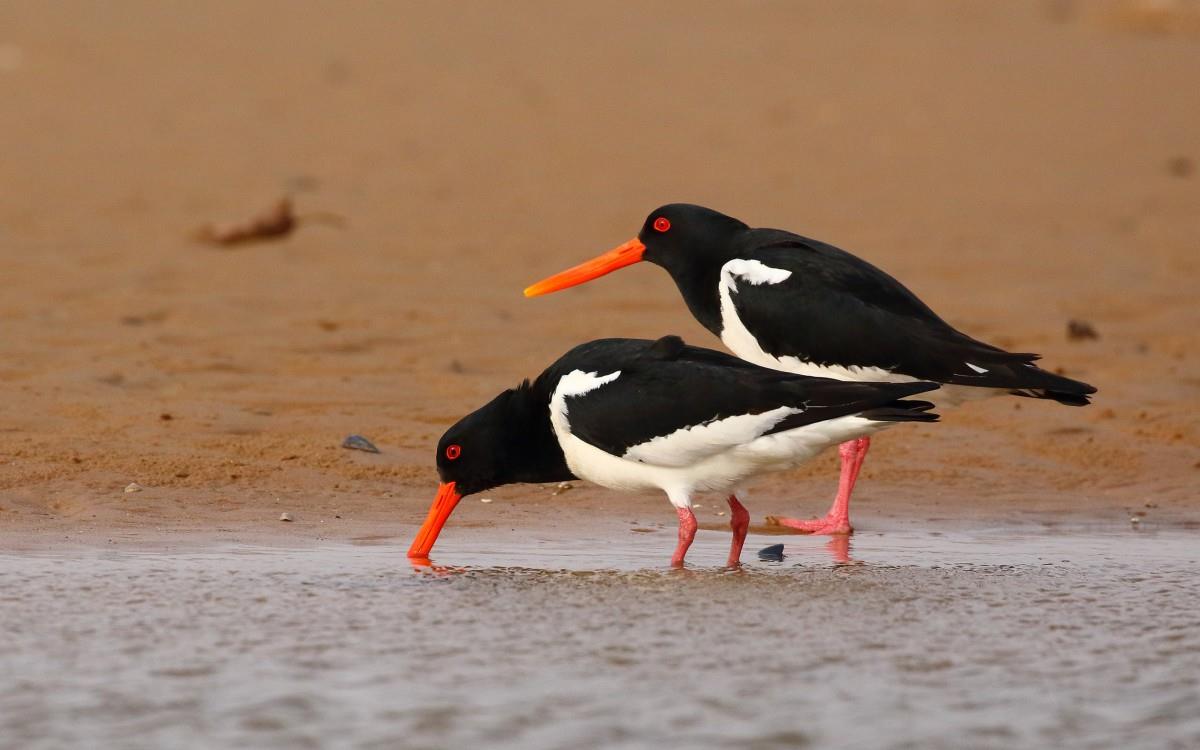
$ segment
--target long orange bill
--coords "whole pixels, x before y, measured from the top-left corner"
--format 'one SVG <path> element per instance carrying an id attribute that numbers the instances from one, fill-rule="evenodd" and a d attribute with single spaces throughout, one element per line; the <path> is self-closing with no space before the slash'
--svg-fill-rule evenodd
<path id="1" fill-rule="evenodd" d="M 581 284 L 642 260 L 645 247 L 643 243 L 635 238 L 600 256 L 538 282 L 524 290 L 524 296 L 531 297 L 542 295 Z"/>
<path id="2" fill-rule="evenodd" d="M 417 534 L 408 552 L 408 558 L 427 558 L 447 520 L 462 497 L 456 490 L 454 481 L 440 484 L 437 494 L 425 520 Z"/>

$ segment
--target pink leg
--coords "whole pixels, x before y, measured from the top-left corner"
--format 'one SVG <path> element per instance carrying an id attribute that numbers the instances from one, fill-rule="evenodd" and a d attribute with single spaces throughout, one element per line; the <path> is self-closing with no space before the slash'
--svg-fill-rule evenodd
<path id="1" fill-rule="evenodd" d="M 795 529 L 805 533 L 816 534 L 849 534 L 854 531 L 850 523 L 848 506 L 855 483 L 870 444 L 870 439 L 865 437 L 841 444 L 839 450 L 841 465 L 838 493 L 829 511 L 824 517 L 811 520 L 771 517 L 766 518 L 768 523 Z"/>
<path id="2" fill-rule="evenodd" d="M 731 512 L 731 519 L 730 523 L 733 535 L 727 566 L 736 568 L 740 563 L 740 556 L 748 530 L 750 517 L 748 512 L 735 495 L 729 495 L 728 502 Z"/>
<path id="3" fill-rule="evenodd" d="M 678 543 L 671 562 L 673 567 L 682 567 L 687 552 L 694 539 L 698 525 L 693 511 L 689 508 L 676 508 L 679 520 Z"/>
<path id="4" fill-rule="evenodd" d="M 858 451 L 855 462 L 854 469 L 854 479 L 856 480 L 870 446 L 870 438 L 865 437 L 857 440 L 858 446 Z"/>

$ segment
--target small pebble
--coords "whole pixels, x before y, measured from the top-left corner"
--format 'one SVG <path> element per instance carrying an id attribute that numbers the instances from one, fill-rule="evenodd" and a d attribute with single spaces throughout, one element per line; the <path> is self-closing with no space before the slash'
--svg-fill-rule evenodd
<path id="1" fill-rule="evenodd" d="M 716 515 L 720 516 L 724 516 L 725 515 L 725 511 L 718 511 L 717 510 Z"/>
<path id="2" fill-rule="evenodd" d="M 345 438 L 341 446 L 343 448 L 379 454 L 379 449 L 369 440 L 361 435 L 353 434 Z"/>
<path id="3" fill-rule="evenodd" d="M 1083 340 L 1091 340 L 1098 339 L 1099 335 L 1093 324 L 1088 321 L 1080 319 L 1070 319 L 1067 325 L 1067 338 L 1074 341 Z"/>
<path id="4" fill-rule="evenodd" d="M 1170 175 L 1180 178 L 1186 178 L 1192 175 L 1195 170 L 1194 162 L 1186 156 L 1176 156 L 1168 160 L 1167 165 L 1167 170 Z"/>
<path id="5" fill-rule="evenodd" d="M 780 561 L 784 559 L 784 544 L 776 544 L 761 549 L 758 553 L 759 559 L 767 561 Z"/>
<path id="6" fill-rule="evenodd" d="M 124 492 L 127 493 L 139 492 L 143 489 L 140 485 L 135 482 L 132 482 L 124 488 Z"/>
<path id="7" fill-rule="evenodd" d="M 1130 523 L 1134 525 L 1139 525 L 1142 519 L 1137 516 L 1130 516 Z"/>
<path id="8" fill-rule="evenodd" d="M 558 483 L 552 493 L 552 496 L 556 496 L 564 493 L 573 489 L 573 485 L 568 482 L 562 482 Z"/>
<path id="9" fill-rule="evenodd" d="M 480 502 L 486 504 L 492 503 L 494 499 L 490 498 L 485 498 L 480 498 Z"/>
<path id="10" fill-rule="evenodd" d="M 279 520 L 285 522 L 289 522 L 293 521 L 293 516 L 289 513 L 285 512 L 280 514 Z"/>

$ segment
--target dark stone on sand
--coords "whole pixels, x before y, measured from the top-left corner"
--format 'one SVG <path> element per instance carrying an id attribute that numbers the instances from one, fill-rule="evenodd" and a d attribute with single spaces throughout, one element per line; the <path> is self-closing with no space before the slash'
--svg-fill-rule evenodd
<path id="1" fill-rule="evenodd" d="M 777 544 L 763 548 L 758 553 L 759 560 L 770 561 L 782 561 L 784 558 L 784 544 Z"/>
<path id="2" fill-rule="evenodd" d="M 1195 170 L 1194 162 L 1189 158 L 1185 156 L 1175 156 L 1168 160 L 1167 165 L 1167 171 L 1171 176 L 1179 178 L 1186 178 L 1192 175 Z"/>
<path id="3" fill-rule="evenodd" d="M 373 453 L 380 453 L 379 449 L 368 439 L 360 435 L 355 434 L 346 437 L 342 444 L 343 448 Z"/>
<path id="4" fill-rule="evenodd" d="M 1074 341 L 1083 340 L 1098 339 L 1099 335 L 1096 329 L 1089 321 L 1078 319 L 1072 319 L 1068 321 L 1067 332 L 1068 339 Z"/>

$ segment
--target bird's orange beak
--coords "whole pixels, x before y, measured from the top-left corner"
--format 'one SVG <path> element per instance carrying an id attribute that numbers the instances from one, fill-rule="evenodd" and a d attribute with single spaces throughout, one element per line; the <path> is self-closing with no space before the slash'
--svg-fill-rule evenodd
<path id="1" fill-rule="evenodd" d="M 642 242 L 635 238 L 602 255 L 540 281 L 525 289 L 523 294 L 527 297 L 532 297 L 553 292 L 581 284 L 642 260 L 646 248 Z"/>
<path id="2" fill-rule="evenodd" d="M 462 497 L 456 490 L 455 482 L 441 483 L 437 495 L 432 504 L 425 520 L 418 532 L 408 552 L 408 558 L 427 558 L 447 520 Z"/>

